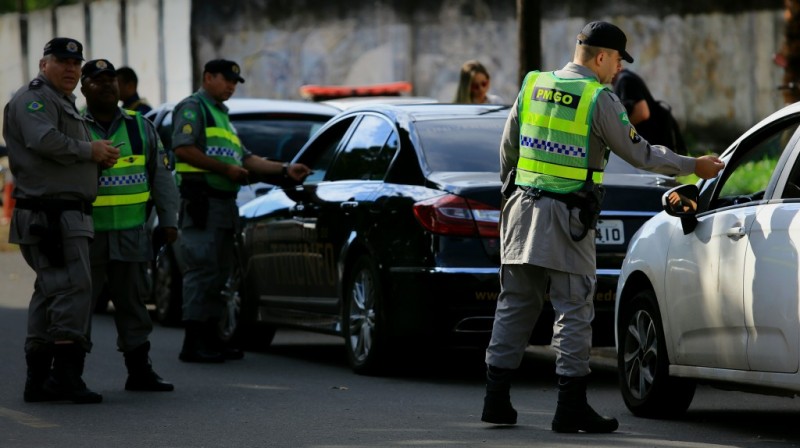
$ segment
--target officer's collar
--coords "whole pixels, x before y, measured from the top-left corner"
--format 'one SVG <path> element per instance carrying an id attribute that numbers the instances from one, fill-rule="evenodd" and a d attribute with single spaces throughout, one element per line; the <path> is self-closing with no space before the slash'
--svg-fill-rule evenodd
<path id="1" fill-rule="evenodd" d="M 569 62 L 564 66 L 563 70 L 572 72 L 577 73 L 585 77 L 591 77 L 599 81 L 597 74 L 589 68 L 579 64 L 575 64 L 574 62 Z"/>
<path id="2" fill-rule="evenodd" d="M 208 102 L 215 105 L 220 109 L 226 112 L 228 112 L 228 110 L 227 106 L 223 103 L 216 101 L 203 87 L 199 87 L 198 93 L 204 97 Z"/>
<path id="3" fill-rule="evenodd" d="M 128 116 L 128 114 L 123 112 L 125 111 L 122 108 L 118 107 L 115 115 L 112 121 L 112 123 L 117 120 L 121 117 L 124 119 L 133 119 L 133 116 Z M 92 122 L 97 122 L 97 120 L 93 117 L 87 106 L 85 112 L 84 117 L 88 120 Z"/>

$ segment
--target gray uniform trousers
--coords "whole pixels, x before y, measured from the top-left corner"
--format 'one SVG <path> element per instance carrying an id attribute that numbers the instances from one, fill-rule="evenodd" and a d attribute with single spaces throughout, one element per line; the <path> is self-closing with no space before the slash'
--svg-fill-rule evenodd
<path id="1" fill-rule="evenodd" d="M 57 267 L 52 266 L 36 244 L 20 244 L 20 250 L 27 263 L 36 273 L 33 294 L 29 305 L 28 318 L 28 332 L 25 344 L 26 352 L 34 351 L 40 346 L 59 340 L 69 340 L 81 343 L 86 352 L 91 349 L 91 344 L 85 337 L 89 328 L 92 309 L 91 304 L 91 291 L 92 287 L 90 269 L 89 238 L 81 236 L 63 238 L 65 266 Z"/>
<path id="2" fill-rule="evenodd" d="M 111 300 L 114 306 L 114 318 L 117 331 L 117 346 L 120 351 L 127 352 L 136 348 L 147 342 L 154 327 L 145 303 L 151 291 L 151 282 L 148 272 L 148 261 L 119 261 L 109 256 L 109 232 L 97 232 L 91 246 L 91 268 L 93 288 L 92 304 L 95 304 L 106 283 Z M 150 244 L 146 239 L 138 244 Z"/>
<path id="3" fill-rule="evenodd" d="M 550 300 L 555 312 L 552 345 L 556 353 L 556 373 L 561 376 L 580 377 L 590 374 L 589 361 L 592 333 L 591 323 L 594 317 L 593 296 L 596 284 L 596 276 L 572 274 L 529 264 L 503 264 L 500 272 L 502 288 L 498 298 L 491 340 L 486 351 L 486 363 L 499 368 L 516 369 L 520 365 L 534 326 L 541 312 L 546 296 L 547 280 L 550 280 Z"/>
<path id="4" fill-rule="evenodd" d="M 227 305 L 221 294 L 232 268 L 234 260 L 234 234 L 238 217 L 238 210 L 234 199 L 225 199 L 209 198 L 208 220 L 204 228 L 197 228 L 187 213 L 182 213 L 180 235 L 177 244 L 183 278 L 183 298 L 182 317 L 183 321 L 215 322 L 221 319 Z M 186 207 L 186 201 L 182 201 L 182 207 Z"/>

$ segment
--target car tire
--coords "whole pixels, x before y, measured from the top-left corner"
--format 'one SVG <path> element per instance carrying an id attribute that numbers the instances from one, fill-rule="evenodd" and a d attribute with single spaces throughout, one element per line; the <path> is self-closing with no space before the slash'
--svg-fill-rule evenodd
<path id="1" fill-rule="evenodd" d="M 343 332 L 349 364 L 354 372 L 358 374 L 369 375 L 380 374 L 386 367 L 384 363 L 385 354 L 388 349 L 387 336 L 385 332 L 382 291 L 377 268 L 372 260 L 366 256 L 359 256 L 348 271 L 344 293 L 342 310 Z"/>
<path id="2" fill-rule="evenodd" d="M 178 326 L 181 324 L 182 312 L 182 276 L 178 267 L 172 248 L 168 245 L 163 245 L 159 251 L 156 257 L 153 270 L 153 301 L 156 307 L 155 314 L 156 320 L 163 325 L 168 326 Z"/>
<path id="3" fill-rule="evenodd" d="M 621 392 L 626 406 L 636 416 L 652 418 L 675 418 L 681 416 L 688 408 L 693 398 L 696 385 L 694 381 L 669 376 L 669 364 L 662 322 L 654 292 L 648 288 L 638 292 L 623 307 L 620 314 L 618 361 L 618 373 Z"/>

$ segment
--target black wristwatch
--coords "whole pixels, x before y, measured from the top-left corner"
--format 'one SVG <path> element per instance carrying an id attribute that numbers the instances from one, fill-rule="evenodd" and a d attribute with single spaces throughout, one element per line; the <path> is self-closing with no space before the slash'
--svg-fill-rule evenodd
<path id="1" fill-rule="evenodd" d="M 289 177 L 288 169 L 289 165 L 289 163 L 283 163 L 281 173 L 284 178 L 288 179 Z"/>

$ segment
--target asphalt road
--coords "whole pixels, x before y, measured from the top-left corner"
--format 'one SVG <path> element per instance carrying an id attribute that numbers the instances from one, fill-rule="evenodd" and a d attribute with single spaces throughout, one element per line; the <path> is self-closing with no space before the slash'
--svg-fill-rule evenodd
<path id="1" fill-rule="evenodd" d="M 177 386 L 173 393 L 136 393 L 124 391 L 125 371 L 121 355 L 115 351 L 113 318 L 107 314 L 95 317 L 95 348 L 87 358 L 85 380 L 90 387 L 105 396 L 102 405 L 75 405 L 63 403 L 28 404 L 22 401 L 25 368 L 23 349 L 27 303 L 34 277 L 17 252 L 0 252 L 0 431 L 0 448 L 141 447 L 522 447 L 526 446 L 569 447 L 767 447 L 800 446 L 800 433 L 797 429 L 800 405 L 796 400 L 700 388 L 687 416 L 679 421 L 640 420 L 626 411 L 616 386 L 616 375 L 611 364 L 598 355 L 589 400 L 599 412 L 620 418 L 620 431 L 607 435 L 561 435 L 548 430 L 557 395 L 551 355 L 543 348 L 529 350 L 512 391 L 512 399 L 520 415 L 517 427 L 495 427 L 479 422 L 483 392 L 483 366 L 480 352 L 445 352 L 410 363 L 407 368 L 386 377 L 366 377 L 353 374 L 346 365 L 343 347 L 339 338 L 280 330 L 272 348 L 266 353 L 248 353 L 244 360 L 217 365 L 185 364 L 176 359 L 182 339 L 182 330 L 155 326 L 151 356 L 157 372 Z"/>

